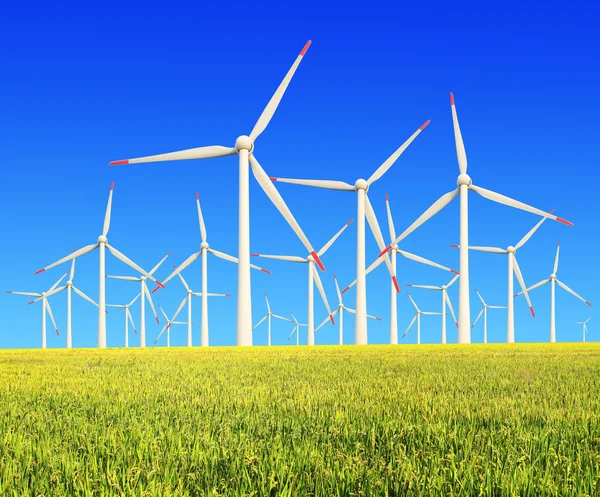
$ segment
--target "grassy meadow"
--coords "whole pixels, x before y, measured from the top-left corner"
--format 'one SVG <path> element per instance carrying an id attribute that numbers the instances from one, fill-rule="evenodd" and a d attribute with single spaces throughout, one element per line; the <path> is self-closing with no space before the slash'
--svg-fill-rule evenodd
<path id="1" fill-rule="evenodd" d="M 539 496 L 600 495 L 600 344 L 568 344 L 328 347 L 182 348 L 0 351 L 0 496 L 329 496 Z"/>

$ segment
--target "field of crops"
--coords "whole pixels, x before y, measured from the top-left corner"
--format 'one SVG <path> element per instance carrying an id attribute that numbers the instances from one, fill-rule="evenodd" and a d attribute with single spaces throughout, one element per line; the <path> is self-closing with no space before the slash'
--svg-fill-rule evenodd
<path id="1" fill-rule="evenodd" d="M 174 349 L 0 351 L 0 496 L 74 495 L 347 496 L 524 495 L 600 495 L 600 344 L 318 347 Z"/>

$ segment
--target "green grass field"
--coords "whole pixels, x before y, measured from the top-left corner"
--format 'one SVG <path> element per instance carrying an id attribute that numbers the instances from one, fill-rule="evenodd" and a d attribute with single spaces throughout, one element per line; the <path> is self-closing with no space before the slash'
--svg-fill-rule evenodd
<path id="1" fill-rule="evenodd" d="M 0 496 L 79 495 L 341 496 L 534 495 L 600 495 L 600 344 L 538 344 L 534 345 L 412 346 L 227 348 L 0 351 Z"/>

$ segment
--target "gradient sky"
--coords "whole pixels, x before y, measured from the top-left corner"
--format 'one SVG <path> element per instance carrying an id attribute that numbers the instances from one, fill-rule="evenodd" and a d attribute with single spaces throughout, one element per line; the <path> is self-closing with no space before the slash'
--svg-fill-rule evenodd
<path id="1" fill-rule="evenodd" d="M 174 251 L 156 277 L 163 278 L 200 246 L 194 192 L 199 192 L 211 247 L 237 256 L 237 157 L 108 168 L 108 161 L 215 144 L 233 146 L 238 135 L 247 134 L 307 39 L 313 42 L 266 132 L 257 140 L 256 154 L 269 176 L 334 179 L 350 182 L 369 175 L 428 118 L 431 124 L 368 193 L 388 242 L 384 195 L 388 192 L 398 234 L 441 195 L 455 188 L 458 173 L 448 94 L 454 92 L 473 182 L 571 220 L 573 228 L 549 220 L 517 254 L 528 287 L 550 275 L 558 241 L 562 242 L 558 278 L 592 303 L 600 306 L 598 255 L 598 137 L 600 133 L 599 6 L 577 2 L 555 8 L 547 4 L 487 6 L 464 4 L 440 7 L 431 4 L 368 12 L 310 6 L 149 7 L 53 8 L 2 4 L 0 8 L 1 68 L 0 142 L 4 188 L 0 201 L 3 218 L 0 276 L 3 290 L 40 292 L 49 288 L 69 266 L 58 267 L 34 277 L 34 271 L 97 239 L 101 232 L 110 183 L 115 181 L 110 243 L 148 270 L 169 251 Z M 319 248 L 356 213 L 356 195 L 291 185 L 276 185 L 314 246 Z M 268 293 L 273 311 L 306 322 L 306 266 L 276 261 L 261 261 L 273 274 L 252 272 L 253 323 L 266 313 L 263 295 Z M 515 244 L 539 219 L 534 215 L 496 204 L 472 194 L 470 198 L 470 244 L 506 247 Z M 306 250 L 251 176 L 251 251 L 304 256 Z M 403 241 L 401 248 L 458 270 L 458 252 L 447 245 L 458 242 L 458 200 Z M 234 345 L 237 279 L 236 265 L 209 257 L 209 292 L 233 293 L 233 297 L 209 301 L 210 344 Z M 41 343 L 41 306 L 4 292 L 0 294 L 0 347 L 39 347 Z M 506 305 L 507 257 L 471 252 L 471 321 L 481 308 L 474 289 L 478 288 L 491 305 Z M 355 278 L 356 224 L 352 224 L 323 258 L 327 271 L 321 274 L 332 308 L 337 304 L 333 273 L 344 287 Z M 406 294 L 406 283 L 442 285 L 453 275 L 398 257 L 398 328 L 401 336 L 415 313 Z M 548 341 L 550 285 L 531 293 L 536 319 L 532 318 L 522 296 L 515 301 L 516 341 Z M 368 312 L 383 318 L 383 322 L 369 322 L 369 343 L 389 341 L 389 278 L 383 265 L 367 278 Z M 557 288 L 557 340 L 581 341 L 581 328 L 571 323 L 592 316 L 593 309 Z M 97 308 L 73 296 L 73 343 L 76 348 L 97 345 Z M 79 259 L 74 284 L 93 298 L 98 296 L 98 257 L 96 252 Z M 49 299 L 62 335 L 57 337 L 48 326 L 48 347 L 65 347 L 66 294 Z M 177 278 L 153 296 L 171 315 L 185 294 Z M 107 303 L 126 303 L 138 292 L 137 283 L 107 281 Z M 107 319 L 108 346 L 124 345 L 123 312 L 113 309 Z M 493 343 L 506 340 L 506 311 L 489 313 L 488 336 Z M 440 342 L 440 317 L 423 317 L 422 342 Z M 439 293 L 415 290 L 411 293 L 423 310 L 440 311 Z M 273 344 L 284 344 L 293 325 L 273 321 Z M 316 334 L 316 344 L 337 343 L 337 329 L 328 324 Z M 201 271 L 199 260 L 184 273 L 193 290 L 200 291 Z M 156 324 L 147 305 L 147 342 L 151 345 L 163 325 Z M 136 274 L 107 254 L 108 274 Z M 194 345 L 200 341 L 200 299 L 194 301 Z M 378 256 L 375 240 L 367 229 L 367 266 Z M 315 289 L 315 322 L 325 319 L 326 311 Z M 185 326 L 172 329 L 173 345 L 185 344 Z M 345 342 L 353 341 L 354 319 L 345 318 Z M 266 344 L 265 324 L 254 333 L 254 344 Z M 483 326 L 480 322 L 472 331 L 472 342 L 482 342 Z M 589 340 L 599 340 L 600 327 L 591 319 Z M 355 308 L 354 290 L 344 294 L 346 305 Z M 458 334 L 448 318 L 449 342 L 455 342 Z M 456 310 L 458 306 L 458 284 L 449 293 Z M 416 342 L 415 327 L 401 343 Z M 138 303 L 131 310 L 139 328 Z M 131 333 L 130 344 L 137 345 L 140 339 Z"/>

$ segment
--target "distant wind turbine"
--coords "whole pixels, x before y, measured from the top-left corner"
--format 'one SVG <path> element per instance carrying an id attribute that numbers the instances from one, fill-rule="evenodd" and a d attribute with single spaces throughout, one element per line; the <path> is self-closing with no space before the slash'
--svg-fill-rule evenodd
<path id="1" fill-rule="evenodd" d="M 292 331 L 288 337 L 288 341 L 294 334 L 295 332 L 296 336 L 296 345 L 299 345 L 299 328 L 302 327 L 306 327 L 309 325 L 305 324 L 300 324 L 292 313 L 291 314 L 295 325 Z"/>
<path id="2" fill-rule="evenodd" d="M 266 305 L 267 309 L 267 313 L 253 328 L 253 332 L 257 328 L 266 320 L 268 324 L 268 346 L 271 346 L 271 317 L 273 317 L 288 322 L 292 322 L 292 320 L 283 317 L 278 315 L 271 312 L 271 310 L 268 299 L 266 293 L 265 295 Z"/>
<path id="3" fill-rule="evenodd" d="M 439 315 L 442 313 L 436 312 L 431 312 L 421 311 L 409 293 L 407 291 L 407 294 L 411 301 L 416 311 L 416 315 L 413 318 L 404 334 L 402 336 L 403 339 L 411 329 L 416 319 L 417 323 L 417 344 L 421 344 L 421 315 Z"/>
<path id="4" fill-rule="evenodd" d="M 484 320 L 484 344 L 487 344 L 487 309 L 504 309 L 508 307 L 504 306 L 489 306 L 484 300 L 476 288 L 476 292 L 483 305 L 483 307 L 477 317 L 475 321 L 471 327 L 473 328 L 476 324 L 483 314 Z"/>
<path id="5" fill-rule="evenodd" d="M 582 325 L 582 342 L 586 342 L 586 335 L 590 335 L 589 334 L 587 327 L 587 322 L 591 319 L 591 315 L 588 319 L 582 322 L 574 322 L 574 324 L 578 324 Z"/>
<path id="6" fill-rule="evenodd" d="M 128 331 L 128 324 L 130 321 L 135 334 L 137 334 L 137 332 L 131 313 L 129 309 L 138 298 L 142 295 L 141 291 L 135 298 L 126 305 L 110 304 L 105 305 L 108 307 L 121 308 L 125 309 L 125 348 L 129 348 Z"/>

